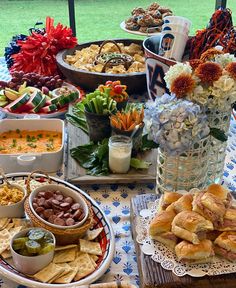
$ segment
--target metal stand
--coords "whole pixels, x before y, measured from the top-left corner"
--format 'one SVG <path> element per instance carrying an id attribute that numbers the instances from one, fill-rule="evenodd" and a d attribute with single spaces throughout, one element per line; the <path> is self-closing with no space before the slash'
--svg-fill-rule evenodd
<path id="1" fill-rule="evenodd" d="M 75 9 L 74 0 L 68 0 L 69 16 L 70 26 L 71 30 L 72 28 L 73 36 L 76 36 L 76 32 L 75 17 Z"/>

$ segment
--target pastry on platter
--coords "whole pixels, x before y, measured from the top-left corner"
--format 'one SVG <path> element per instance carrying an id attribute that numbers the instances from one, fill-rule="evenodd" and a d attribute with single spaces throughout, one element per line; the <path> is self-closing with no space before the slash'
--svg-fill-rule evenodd
<path id="1" fill-rule="evenodd" d="M 178 214 L 177 214 L 173 220 L 172 225 L 172 229 L 171 231 L 178 237 L 193 243 L 194 244 L 199 244 L 201 240 L 206 238 L 206 232 L 209 230 L 213 230 L 213 225 L 210 221 L 205 219 L 204 217 L 197 213 L 192 211 L 183 211 Z"/>
<path id="2" fill-rule="evenodd" d="M 232 202 L 232 196 L 230 192 L 223 186 L 222 185 L 213 183 L 214 184 L 209 185 L 206 191 L 207 192 L 212 194 L 223 201 L 226 207 L 226 208 L 230 206 Z"/>
<path id="3" fill-rule="evenodd" d="M 213 245 L 211 241 L 207 239 L 200 241 L 200 243 L 198 244 L 193 244 L 185 240 L 176 245 L 175 250 L 175 252 L 179 260 L 185 263 L 192 264 L 198 264 L 203 263 L 212 262 L 214 254 Z"/>
<path id="4" fill-rule="evenodd" d="M 152 220 L 149 227 L 149 233 L 152 239 L 158 240 L 160 242 L 164 244 L 170 248 L 173 249 L 177 243 L 177 238 L 171 231 L 171 224 L 176 214 L 172 211 L 163 211 L 159 213 L 152 219 Z"/>
<path id="5" fill-rule="evenodd" d="M 166 210 L 169 211 L 173 210 L 176 214 L 187 210 L 187 211 L 191 211 L 192 209 L 192 204 L 193 198 L 192 194 L 186 194 L 181 197 L 175 202 L 168 206 Z"/>
<path id="6" fill-rule="evenodd" d="M 208 192 L 202 191 L 203 192 L 199 192 L 194 195 L 193 204 L 193 211 L 194 211 L 200 214 L 204 217 L 212 222 L 215 228 L 219 227 L 223 222 L 223 218 L 226 211 L 226 208 L 224 203 L 222 199 L 219 198 L 213 194 Z"/>
<path id="7" fill-rule="evenodd" d="M 175 202 L 184 195 L 181 194 L 176 192 L 165 192 L 162 196 L 160 200 L 160 210 L 166 210 L 168 206 L 174 202 Z"/>
<path id="8" fill-rule="evenodd" d="M 218 236 L 214 242 L 214 250 L 216 254 L 227 259 L 228 260 L 233 262 L 236 261 L 236 232 L 232 231 L 227 231 L 229 232 L 224 232 Z"/>
<path id="9" fill-rule="evenodd" d="M 218 227 L 218 230 L 221 231 L 236 231 L 236 207 L 232 207 L 228 209 L 227 209 L 224 216 L 222 224 Z"/>

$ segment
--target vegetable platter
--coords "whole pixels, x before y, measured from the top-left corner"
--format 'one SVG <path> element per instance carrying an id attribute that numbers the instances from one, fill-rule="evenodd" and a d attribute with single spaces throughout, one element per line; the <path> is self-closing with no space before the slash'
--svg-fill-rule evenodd
<path id="1" fill-rule="evenodd" d="M 59 117 L 65 114 L 68 109 L 68 104 L 79 100 L 81 96 L 81 91 L 74 86 L 62 80 L 59 75 L 52 77 L 44 77 L 34 73 L 29 73 L 23 74 L 20 72 L 13 72 L 15 73 L 9 82 L 0 81 L 0 109 L 6 114 L 8 118 L 23 118 L 27 115 L 38 115 L 43 118 Z"/>
<path id="2" fill-rule="evenodd" d="M 91 272 L 87 273 L 80 277 L 75 278 L 72 282 L 64 284 L 58 284 L 66 282 L 44 280 L 54 273 L 52 271 L 44 274 L 45 278 L 39 277 L 39 273 L 42 277 L 42 271 L 46 269 L 46 266 L 43 270 L 31 276 L 18 271 L 11 258 L 0 256 L 0 273 L 5 277 L 17 283 L 28 287 L 41 288 L 49 288 L 78 287 L 82 285 L 88 285 L 92 283 L 102 276 L 109 267 L 113 257 L 115 245 L 114 234 L 110 223 L 99 206 L 88 194 L 76 187 L 64 181 L 57 178 L 47 176 L 48 180 L 41 174 L 37 173 L 34 177 L 33 183 L 31 182 L 30 186 L 34 191 L 50 185 L 46 184 L 43 184 L 48 182 L 54 186 L 62 187 L 61 189 L 74 190 L 74 193 L 78 193 L 82 197 L 83 197 L 92 212 L 93 228 L 89 230 L 87 236 L 91 238 L 93 232 L 100 230 L 98 236 L 95 236 L 96 242 L 93 243 L 99 245 L 101 253 L 97 254 L 96 261 Z M 11 183 L 17 183 L 24 188 L 29 178 L 33 173 L 31 173 L 15 173 L 7 174 L 4 178 L 0 178 L 0 186 L 6 179 Z M 47 267 L 55 266 L 55 263 L 62 263 L 55 260 L 55 257 L 59 257 L 63 251 L 62 249 L 75 249 L 70 247 L 74 245 L 67 245 L 68 247 L 59 246 L 55 246 L 60 250 L 56 250 L 53 261 Z M 7 220 L 15 226 L 25 224 L 21 221 L 28 221 L 28 218 L 12 219 L 3 218 L 2 221 Z M 25 211 L 32 221 L 32 219 L 27 207 L 27 199 L 25 205 Z M 2 239 L 1 237 L 0 245 L 4 243 L 4 234 L 1 230 Z M 81 242 L 87 243 L 88 241 L 82 239 L 78 240 Z M 8 227 L 2 230 L 6 232 Z M 79 258 L 83 253 L 81 254 L 77 254 Z M 83 263 L 83 267 L 87 266 Z M 16 228 L 23 228 L 21 226 Z M 82 247 L 80 243 L 80 250 Z M 86 246 L 87 249 L 90 246 Z M 59 264 L 57 264 L 57 270 Z M 10 229 L 16 229 L 14 228 L 9 228 Z"/>

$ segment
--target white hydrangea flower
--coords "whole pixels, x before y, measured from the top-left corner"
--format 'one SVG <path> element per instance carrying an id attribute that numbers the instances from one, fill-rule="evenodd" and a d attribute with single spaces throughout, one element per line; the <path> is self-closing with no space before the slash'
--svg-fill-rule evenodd
<path id="1" fill-rule="evenodd" d="M 178 63 L 170 67 L 165 76 L 164 79 L 166 83 L 168 89 L 170 89 L 171 86 L 173 81 L 179 76 L 182 74 L 192 74 L 192 69 L 190 65 L 188 64 Z"/>
<path id="2" fill-rule="evenodd" d="M 222 68 L 225 68 L 228 64 L 232 62 L 236 62 L 236 58 L 233 54 L 225 53 L 226 54 L 221 54 L 215 55 L 214 59 L 214 63 L 215 62 L 221 65 Z"/>
<path id="3" fill-rule="evenodd" d="M 234 79 L 233 79 L 227 75 L 222 75 L 218 80 L 213 83 L 213 87 L 215 87 L 219 89 L 224 92 L 228 92 L 230 90 L 234 87 L 235 83 Z"/>

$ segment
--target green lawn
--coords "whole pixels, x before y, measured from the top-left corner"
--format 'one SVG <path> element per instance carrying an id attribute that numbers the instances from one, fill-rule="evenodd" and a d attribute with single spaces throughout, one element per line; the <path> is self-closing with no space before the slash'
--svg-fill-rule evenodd
<path id="1" fill-rule="evenodd" d="M 136 36 L 122 31 L 119 26 L 122 21 L 130 16 L 130 12 L 134 7 L 139 6 L 146 7 L 153 1 L 147 0 L 75 0 L 76 6 L 76 24 L 78 41 L 81 43 L 83 42 L 101 39 L 122 38 L 139 38 Z M 36 21 L 44 21 L 47 15 L 54 17 L 56 23 L 59 22 L 69 26 L 68 9 L 67 0 L 0 0 L 1 21 L 0 22 L 0 57 L 4 52 L 4 48 L 7 44 L 13 35 L 21 33 L 27 33 L 28 29 L 33 26 Z M 159 0 L 158 3 L 171 8 L 175 14 L 187 17 L 192 20 L 193 24 L 191 31 L 191 35 L 198 29 L 205 27 L 214 10 L 215 0 Z M 236 23 L 236 0 L 228 0 L 228 6 L 233 12 L 234 23 Z"/>

